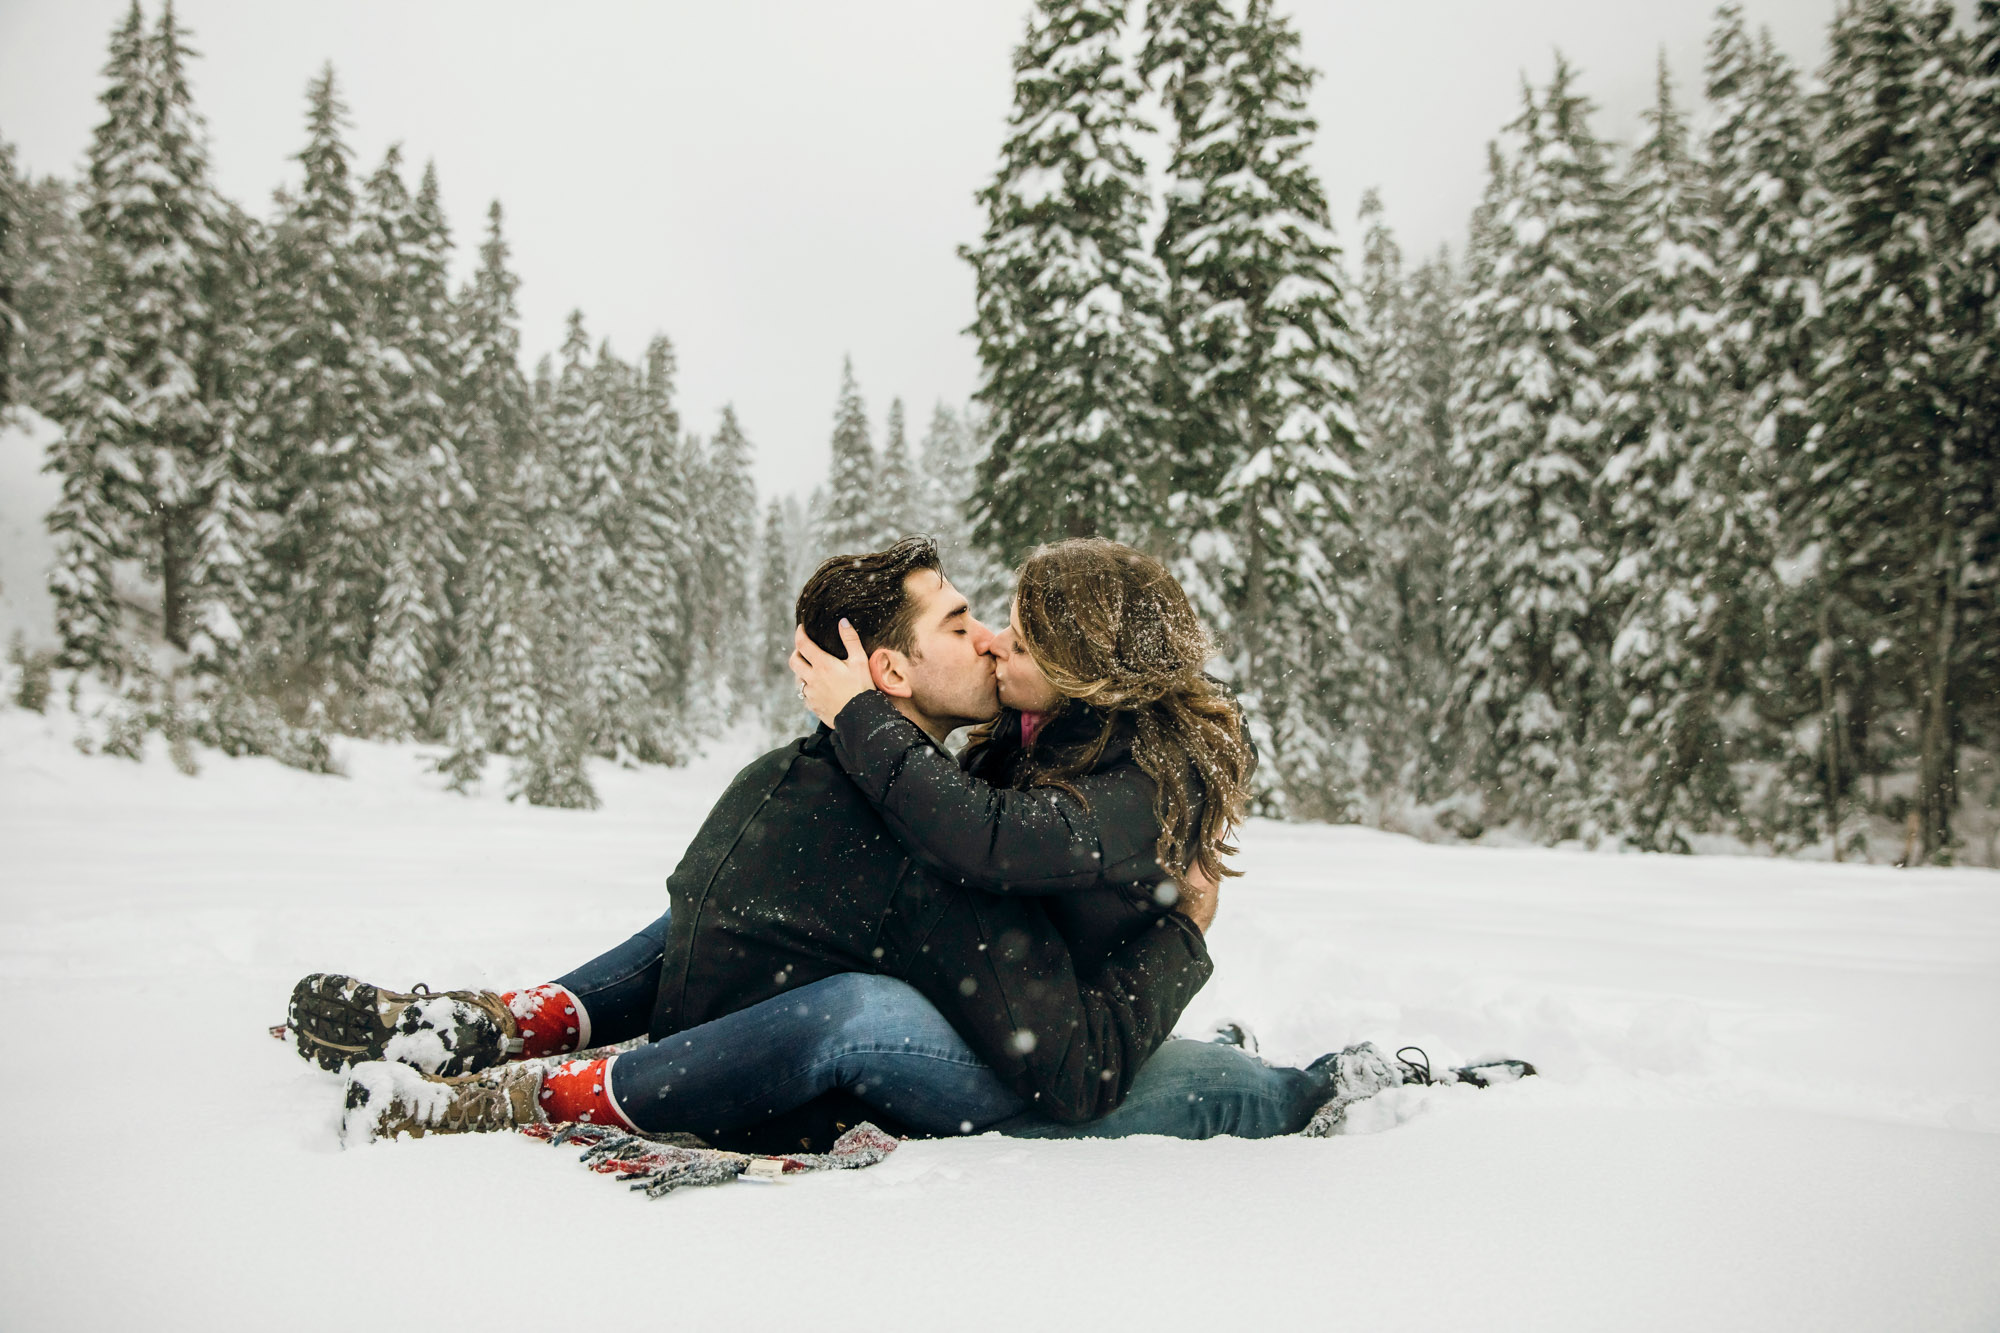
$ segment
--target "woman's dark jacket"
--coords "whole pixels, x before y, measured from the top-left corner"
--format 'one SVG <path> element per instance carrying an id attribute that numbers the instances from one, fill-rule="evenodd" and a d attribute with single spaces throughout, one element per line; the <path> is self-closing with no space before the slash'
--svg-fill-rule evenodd
<path id="1" fill-rule="evenodd" d="M 1177 894 L 1155 856 L 1160 825 L 1154 812 L 1155 784 L 1133 759 L 1128 721 L 1114 716 L 1110 740 L 1093 759 L 1087 749 L 1105 727 L 1106 713 L 1072 701 L 1047 719 L 1030 747 L 1022 743 L 1021 714 L 1005 709 L 986 737 L 953 762 L 878 694 L 859 695 L 835 720 L 835 749 L 843 767 L 917 859 L 948 882 L 994 894 L 1040 896 L 1085 976 L 1171 909 Z M 1030 786 L 1034 776 L 1073 759 L 1091 759 L 1089 771 L 1058 786 Z"/>
<path id="2" fill-rule="evenodd" d="M 1050 1117 L 1071 1122 L 1098 1118 L 1119 1106 L 1134 1077 L 1213 970 L 1198 929 L 1156 901 L 1150 783 L 1107 772 L 1078 782 L 1090 804 L 1047 790 L 998 792 L 961 769 L 880 695 L 870 691 L 845 707 L 836 724 L 753 761 L 718 801 L 668 881 L 673 906 L 667 955 L 650 1035 L 657 1039 L 843 971 L 877 972 L 906 979 L 931 1001 L 999 1075 Z M 884 818 L 904 825 L 932 811 L 953 851 L 917 860 Z M 967 820 L 938 783 L 963 783 L 957 797 L 1003 796 L 991 820 Z M 970 760 L 989 772 L 1002 753 L 983 746 Z"/>

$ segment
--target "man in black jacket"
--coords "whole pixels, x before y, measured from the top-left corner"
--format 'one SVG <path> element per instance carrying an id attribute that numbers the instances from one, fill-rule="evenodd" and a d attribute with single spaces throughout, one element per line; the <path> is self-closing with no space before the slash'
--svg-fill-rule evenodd
<path id="1" fill-rule="evenodd" d="M 1213 899 L 1157 908 L 1144 928 L 1100 957 L 1079 960 L 1039 898 L 992 895 L 946 883 L 912 858 L 840 766 L 831 730 L 824 728 L 755 761 L 731 783 L 669 879 L 672 913 L 651 1034 L 656 1040 L 841 972 L 878 972 L 906 980 L 938 1009 L 997 1074 L 1043 1115 L 1061 1122 L 1087 1121 L 1111 1112 L 1212 970 L 1201 936 Z M 942 573 L 933 543 L 913 538 L 880 553 L 826 562 L 800 595 L 800 622 L 811 628 L 845 618 L 858 633 L 878 689 L 894 710 L 939 744 L 951 730 L 990 718 L 998 708 L 985 629 Z"/>

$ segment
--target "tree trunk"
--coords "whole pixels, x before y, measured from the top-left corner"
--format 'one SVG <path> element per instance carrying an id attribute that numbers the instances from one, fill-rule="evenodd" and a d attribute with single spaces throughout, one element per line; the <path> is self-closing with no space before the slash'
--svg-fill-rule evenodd
<path id="1" fill-rule="evenodd" d="M 163 509 L 160 530 L 162 581 L 162 613 L 164 637 L 177 649 L 186 652 L 188 645 L 187 627 L 189 540 L 187 511 L 179 506 Z"/>
<path id="2" fill-rule="evenodd" d="M 1826 785 L 1826 816 L 1834 861 L 1845 859 L 1840 840 L 1840 805 L 1841 783 L 1840 746 L 1841 726 L 1837 709 L 1833 670 L 1834 648 L 1831 630 L 1831 589 L 1822 584 L 1819 602 L 1819 670 L 1822 713 L 1822 739 Z"/>
<path id="3" fill-rule="evenodd" d="M 1245 594 L 1242 621 L 1239 630 L 1246 658 L 1246 680 L 1260 693 L 1260 702 L 1268 706 L 1268 700 L 1262 699 L 1262 633 L 1265 610 L 1264 550 L 1261 529 L 1261 512 L 1258 488 L 1252 487 L 1246 508 L 1245 571 Z"/>
<path id="4" fill-rule="evenodd" d="M 1932 577 L 1935 613 L 1930 659 L 1926 670 L 1917 811 L 1920 818 L 1924 860 L 1936 862 L 1951 845 L 1951 819 L 1956 801 L 1956 740 L 1950 688 L 1950 667 L 1955 638 L 1958 606 L 1955 572 L 1952 567 L 1952 534 L 1947 520 L 1941 521 Z"/>

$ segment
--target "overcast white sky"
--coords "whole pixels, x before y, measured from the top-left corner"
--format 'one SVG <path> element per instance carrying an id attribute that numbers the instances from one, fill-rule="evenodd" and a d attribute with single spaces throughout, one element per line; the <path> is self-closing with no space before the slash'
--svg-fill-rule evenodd
<path id="1" fill-rule="evenodd" d="M 878 429 L 891 396 L 902 395 L 918 428 L 936 400 L 963 402 L 976 383 L 970 276 L 955 247 L 976 238 L 983 220 L 972 196 L 994 169 L 1010 101 L 1010 62 L 1028 7 L 1022 0 L 764 0 L 553 5 L 471 0 L 355 0 L 312 5 L 254 0 L 179 0 L 202 57 L 192 71 L 223 191 L 266 216 L 273 188 L 295 176 L 306 80 L 330 58 L 353 116 L 350 138 L 364 174 L 396 140 L 412 164 L 436 159 L 464 270 L 473 261 L 488 199 L 500 197 L 507 213 L 530 359 L 555 347 L 571 307 L 628 358 L 657 330 L 679 349 L 684 420 L 706 435 L 723 403 L 733 403 L 756 447 L 762 492 L 806 491 L 823 476 L 841 357 L 850 352 Z M 1599 133 L 1623 140 L 1634 134 L 1661 48 L 1689 101 L 1698 95 L 1709 0 L 1508 0 L 1295 0 L 1306 59 L 1319 69 L 1317 162 L 1346 242 L 1362 191 L 1376 185 L 1408 254 L 1458 242 L 1483 181 L 1485 143 L 1517 110 L 1522 72 L 1542 82 L 1560 45 L 1600 107 Z M 107 39 L 125 0 L 0 0 L 0 128 L 30 171 L 74 174 L 89 144 Z M 1817 67 L 1836 0 L 1745 0 L 1746 13 L 1801 64 Z"/>

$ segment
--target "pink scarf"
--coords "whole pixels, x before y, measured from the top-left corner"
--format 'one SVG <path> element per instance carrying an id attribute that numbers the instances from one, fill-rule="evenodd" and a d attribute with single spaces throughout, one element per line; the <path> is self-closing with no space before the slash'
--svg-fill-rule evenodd
<path id="1" fill-rule="evenodd" d="M 1020 713 L 1022 743 L 1024 748 L 1032 747 L 1036 735 L 1047 720 L 1050 714 L 1025 712 Z"/>

